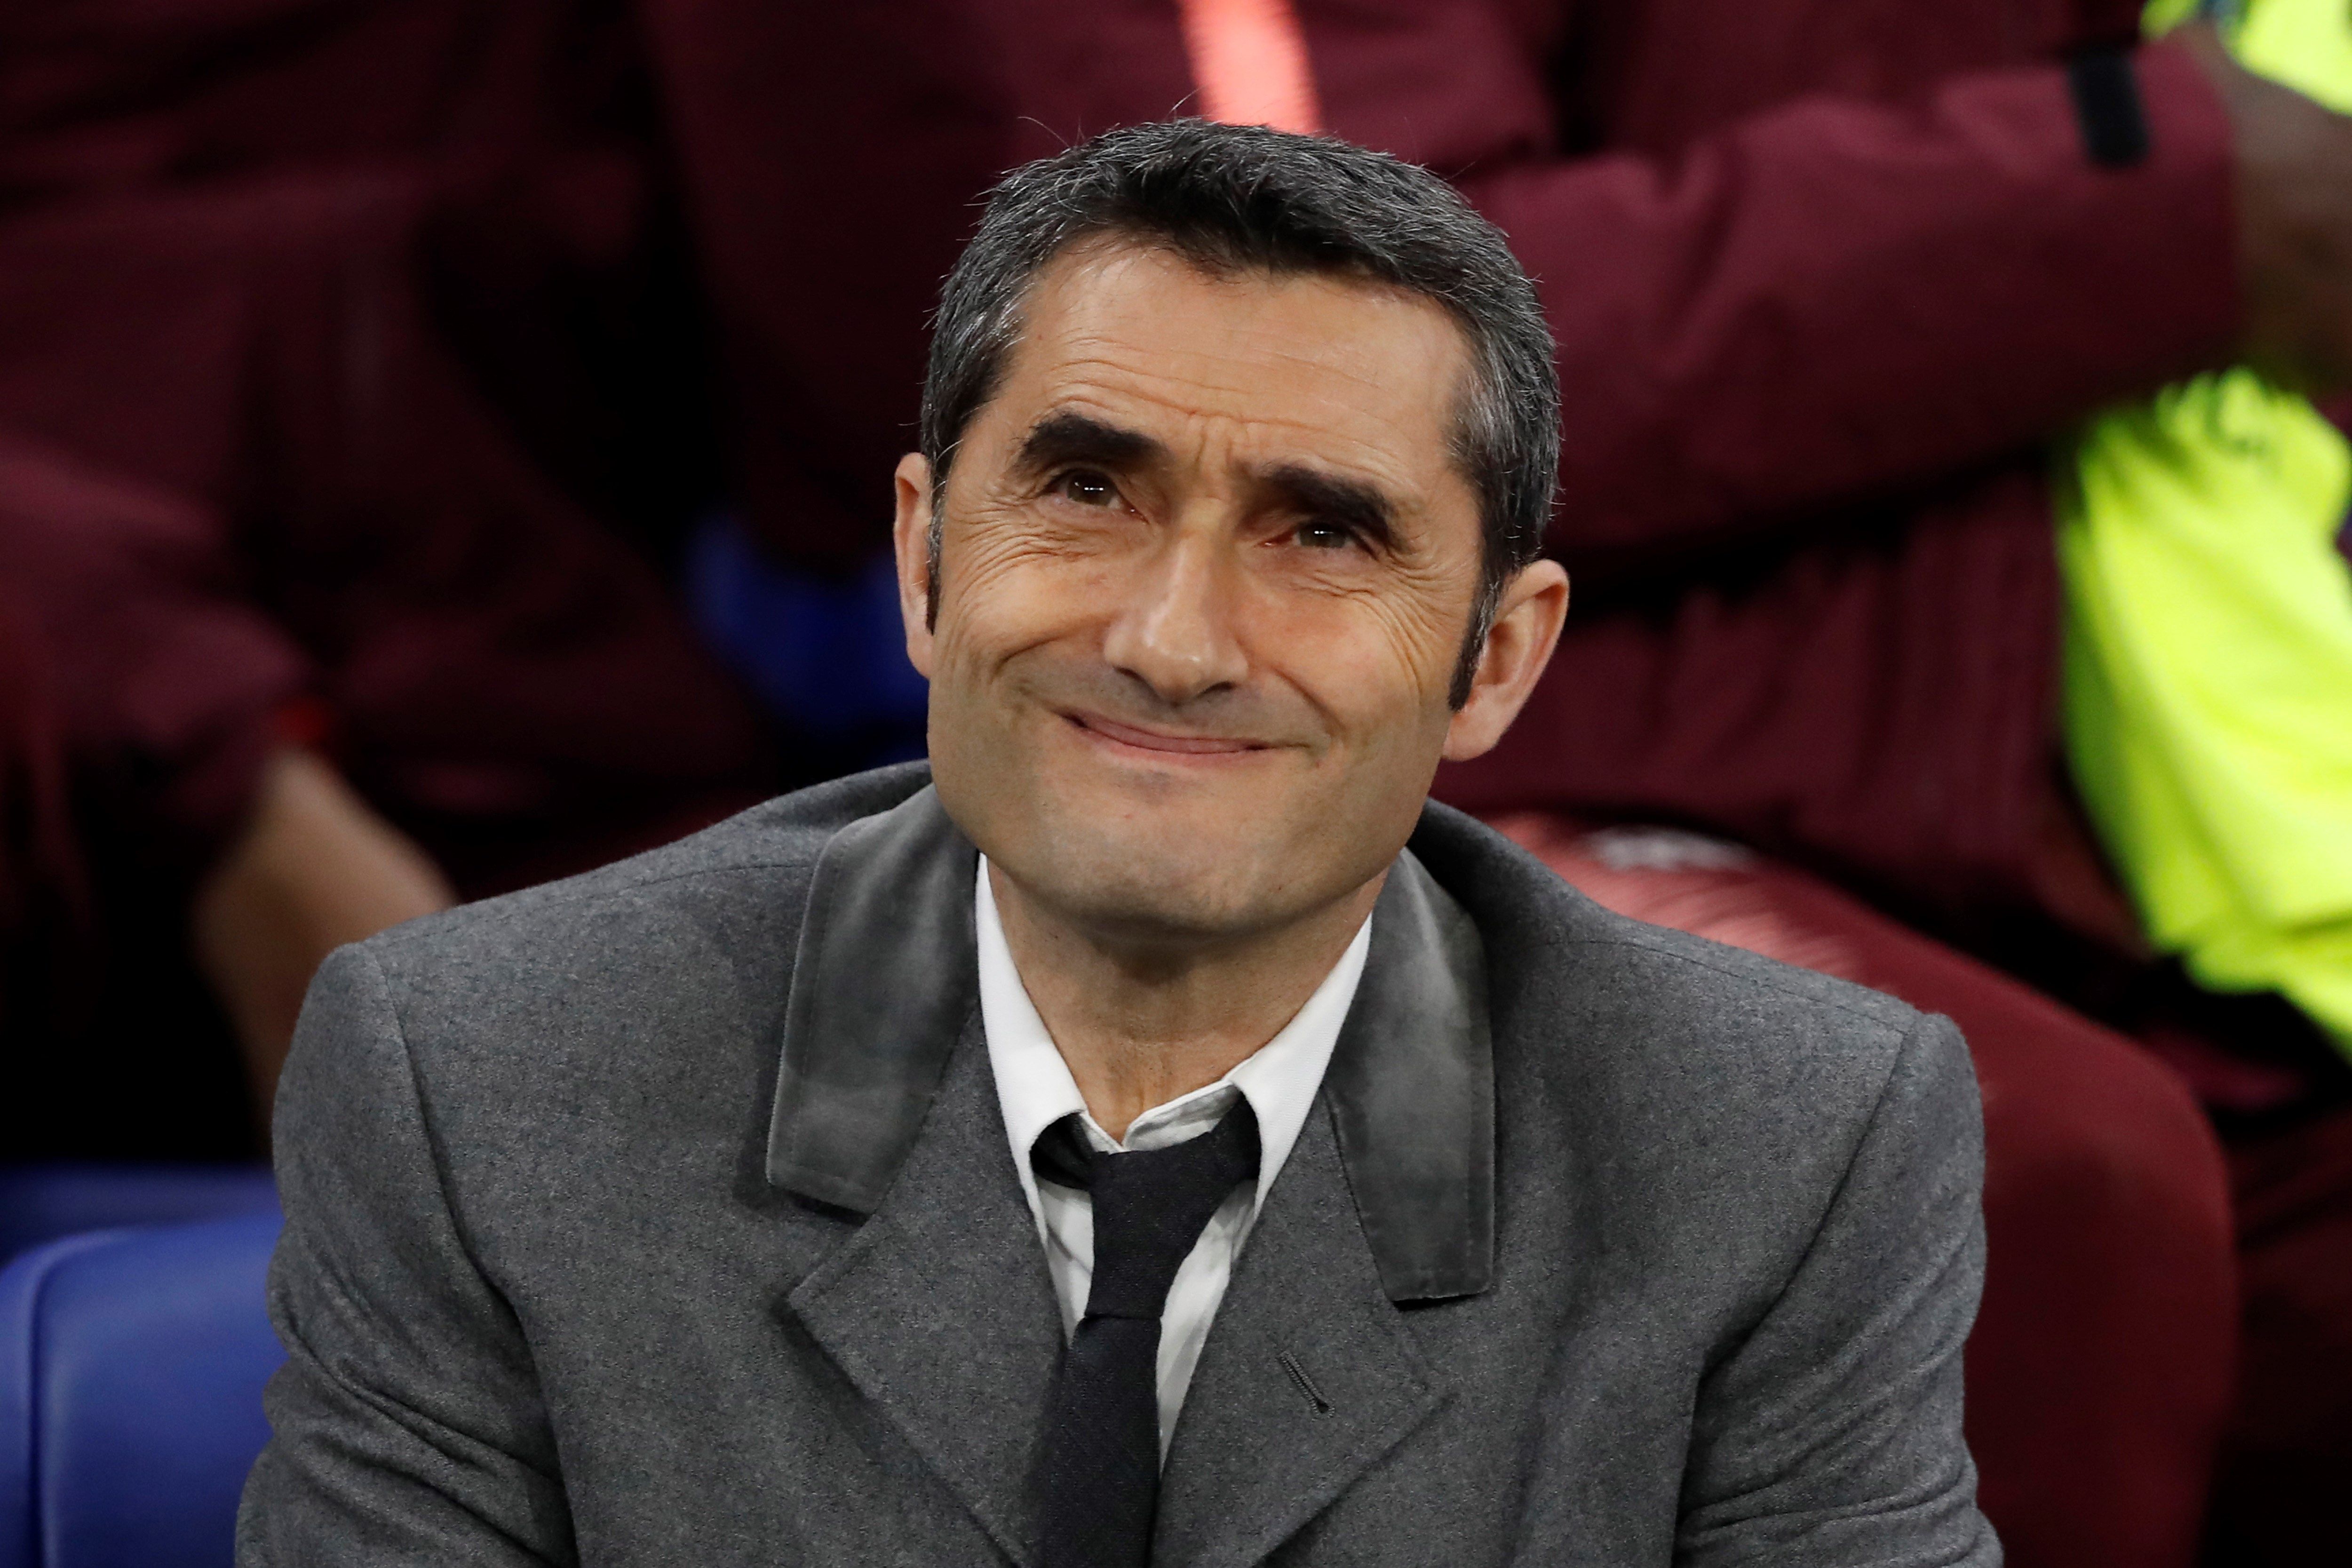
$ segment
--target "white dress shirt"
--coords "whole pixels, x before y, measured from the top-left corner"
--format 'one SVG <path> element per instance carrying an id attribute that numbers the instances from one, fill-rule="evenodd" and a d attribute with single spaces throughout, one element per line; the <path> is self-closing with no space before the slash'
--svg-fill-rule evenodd
<path id="1" fill-rule="evenodd" d="M 983 856 L 977 879 L 976 917 L 981 1010 L 998 1096 L 1022 1189 L 1035 1219 L 1067 1336 L 1082 1317 L 1091 1282 L 1093 1236 L 1091 1200 L 1086 1193 L 1038 1183 L 1031 1168 L 1031 1150 L 1046 1127 L 1075 1112 L 1091 1146 L 1101 1152 L 1153 1150 L 1182 1142 L 1213 1127 L 1238 1097 L 1246 1097 L 1258 1121 L 1261 1152 L 1255 1187 L 1239 1186 L 1213 1215 L 1175 1276 L 1163 1310 L 1157 1366 L 1160 1436 L 1163 1459 L 1199 1356 L 1241 1248 L 1305 1122 L 1360 977 L 1369 946 L 1370 917 L 1324 981 L 1281 1032 L 1219 1080 L 1144 1111 L 1129 1126 L 1124 1142 L 1112 1139 L 1088 1113 L 1074 1079 L 1025 991 L 1005 941 Z"/>

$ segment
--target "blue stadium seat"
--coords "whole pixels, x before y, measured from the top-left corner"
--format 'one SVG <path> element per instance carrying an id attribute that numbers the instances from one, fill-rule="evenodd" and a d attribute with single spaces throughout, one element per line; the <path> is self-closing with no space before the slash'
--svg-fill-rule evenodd
<path id="1" fill-rule="evenodd" d="M 110 1163 L 58 1162 L 0 1166 L 0 1263 L 34 1245 L 81 1232 L 135 1225 L 174 1223 L 253 1213 L 275 1213 L 278 1202 L 270 1171 L 266 1164 Z"/>
<path id="2" fill-rule="evenodd" d="M 268 1434 L 260 1401 L 263 1384 L 284 1359 L 264 1313 L 266 1268 L 281 1223 L 274 1212 L 174 1226 L 92 1233 L 52 1242 L 24 1254 L 0 1270 L 0 1568 L 230 1568 L 236 1510 L 245 1477 Z"/>
<path id="3" fill-rule="evenodd" d="M 740 676 L 771 712 L 810 739 L 858 742 L 856 765 L 875 765 L 924 755 L 929 685 L 907 658 L 895 564 L 887 550 L 872 556 L 857 573 L 837 580 L 785 567 L 770 560 L 732 515 L 722 512 L 707 519 L 690 542 L 684 567 L 684 595 L 689 616 L 709 646 Z"/>

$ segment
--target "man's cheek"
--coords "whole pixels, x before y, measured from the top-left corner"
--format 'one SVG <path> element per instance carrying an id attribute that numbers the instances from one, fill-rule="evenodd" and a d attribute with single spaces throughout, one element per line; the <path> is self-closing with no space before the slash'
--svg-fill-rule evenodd
<path id="1" fill-rule="evenodd" d="M 1371 607 L 1381 660 L 1387 671 L 1390 721 L 1395 721 L 1397 706 L 1408 705 L 1423 710 L 1445 705 L 1468 628 L 1473 608 L 1466 594 L 1457 605 L 1454 595 L 1400 595 L 1384 598 Z"/>
<path id="2" fill-rule="evenodd" d="M 1104 620 L 1111 608 L 1122 602 L 1119 574 L 1101 561 L 1044 552 L 1030 552 L 993 563 L 992 580 L 971 598 L 977 613 L 971 627 L 974 641 L 1006 657 L 1041 645 L 1068 640 Z"/>
<path id="3" fill-rule="evenodd" d="M 1345 733 L 1394 728 L 1403 710 L 1444 702 L 1458 643 L 1446 643 L 1441 649 L 1433 629 L 1415 617 L 1396 615 L 1386 605 L 1359 601 L 1348 604 L 1340 614 L 1324 614 L 1294 627 L 1275 644 L 1294 684 Z"/>

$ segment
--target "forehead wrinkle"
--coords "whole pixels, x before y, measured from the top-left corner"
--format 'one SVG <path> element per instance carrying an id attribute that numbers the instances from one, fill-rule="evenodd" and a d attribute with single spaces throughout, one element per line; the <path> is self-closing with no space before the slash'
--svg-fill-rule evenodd
<path id="1" fill-rule="evenodd" d="M 1377 486 L 1402 512 L 1428 505 L 1424 486 L 1414 481 L 1397 460 L 1393 433 L 1354 431 L 1314 417 L 1311 413 L 1203 406 L 1157 384 L 1171 379 L 1123 363 L 1098 360 L 1055 368 L 1086 371 L 1056 387 L 1031 427 L 1066 409 L 1148 435 L 1172 454 L 1181 453 L 1201 464 L 1213 449 L 1223 448 L 1225 464 L 1261 479 L 1285 466 L 1304 468 Z M 1174 419 L 1182 435 L 1154 427 L 1162 421 L 1138 417 L 1139 405 Z M 1433 457 L 1451 471 L 1451 455 L 1441 437 L 1433 437 Z M 1266 434 L 1293 437 L 1289 441 L 1263 439 Z"/>
<path id="2" fill-rule="evenodd" d="M 1468 348 L 1459 325 L 1435 302 L 1381 287 L 1317 276 L 1205 275 L 1175 257 L 1122 249 L 1050 278 L 1034 296 L 1023 335 L 1033 345 L 1056 343 L 1064 358 L 1132 357 L 1196 361 L 1186 379 L 1223 391 L 1247 393 L 1264 376 L 1268 360 L 1295 364 L 1311 377 L 1331 377 L 1368 392 L 1391 393 L 1399 372 L 1391 355 L 1357 352 L 1365 336 L 1340 318 L 1370 310 L 1413 322 L 1416 330 L 1405 335 L 1415 358 L 1442 361 L 1454 382 L 1467 366 Z M 1206 315 L 1208 345 L 1150 342 L 1164 336 L 1171 297 L 1196 290 L 1214 296 L 1217 307 Z M 1395 346 L 1399 340 L 1391 333 L 1373 333 Z M 1200 374 L 1213 365 L 1226 374 Z"/>
<path id="3" fill-rule="evenodd" d="M 1351 341 L 1336 335 L 1307 338 L 1294 332 L 1253 332 L 1236 329 L 1223 334 L 1232 347 L 1140 342 L 1105 328 L 1090 328 L 1031 339 L 1038 346 L 1051 345 L 1052 355 L 1064 368 L 1097 363 L 1137 374 L 1139 365 L 1149 365 L 1149 373 L 1221 395 L 1248 396 L 1262 393 L 1268 370 L 1278 366 L 1297 369 L 1302 390 L 1349 409 L 1364 409 L 1365 400 L 1312 384 L 1336 380 L 1347 393 L 1369 392 L 1407 416 L 1421 411 L 1416 404 L 1392 396 L 1398 367 L 1373 363 L 1372 357 L 1349 352 L 1322 353 L 1336 342 L 1344 352 Z"/>

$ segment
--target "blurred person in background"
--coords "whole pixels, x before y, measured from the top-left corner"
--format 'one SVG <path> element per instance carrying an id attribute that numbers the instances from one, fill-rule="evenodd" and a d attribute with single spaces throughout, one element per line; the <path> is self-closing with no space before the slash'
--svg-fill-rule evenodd
<path id="1" fill-rule="evenodd" d="M 430 0 L 36 0 L 0 19 L 0 579 L 42 661 L 46 744 L 61 761 L 59 813 L 87 918 L 66 931 L 73 983 L 0 996 L 12 1064 L 0 1138 L 6 1155 L 249 1156 L 308 975 L 332 947 L 450 901 L 580 868 L 676 836 L 762 796 L 771 784 L 761 721 L 674 607 L 664 537 L 717 488 L 695 374 L 669 363 L 697 342 L 681 270 L 656 247 L 649 110 L 623 14 L 561 0 L 488 6 Z M 53 868 L 7 867 L 26 899 L 59 897 Z M 525 363 L 548 402 L 500 396 L 509 363 Z"/>
<path id="2" fill-rule="evenodd" d="M 695 521 L 725 499 L 727 533 L 780 574 L 859 582 L 886 551 L 887 470 L 915 413 L 926 308 L 995 173 L 1107 127 L 1184 110 L 1325 130 L 1445 171 L 1505 229 L 1546 290 L 1565 391 L 1563 501 L 1553 542 L 1580 594 L 1557 659 L 1511 741 L 1440 791 L 1515 829 L 1620 907 L 1849 973 L 1960 1018 L 1988 1089 L 1991 1264 L 1970 1379 L 1986 1502 L 2018 1563 L 2185 1561 L 2226 1395 L 2233 1313 L 2223 1177 L 2211 1137 L 2176 1079 L 2093 1015 L 2159 1047 L 2234 1120 L 2252 1330 L 2230 1527 L 2297 1550 L 2352 1423 L 2342 1069 L 2282 1008 L 2203 997 L 2150 959 L 2069 801 L 2054 734 L 2059 616 L 2045 446 L 2098 406 L 2246 354 L 2339 385 L 2351 357 L 2352 130 L 2302 99 L 2237 72 L 2201 33 L 2140 48 L 2129 0 L 1894 5 L 1419 0 L 1385 8 L 1210 0 L 807 8 L 737 1 L 501 8 L 157 0 L 152 6 L 36 5 L 16 12 L 1 264 L 60 279 L 0 342 L 0 413 L 110 487 L 159 486 L 232 543 L 185 590 L 247 628 L 293 628 L 291 676 L 239 689 L 236 723 L 172 730 L 245 740 L 124 770 L 152 788 L 302 737 L 464 892 L 559 866 L 515 847 L 599 843 L 591 825 L 672 821 L 646 803 L 709 801 L 750 766 L 756 728 L 660 592 Z M 177 864 L 217 869 L 269 773 L 255 760 L 227 771 Z M 390 448 L 321 437 L 394 427 L 386 409 L 419 422 Z M 579 663 L 537 663 L 554 626 L 577 627 Z M 595 700 L 550 730 L 536 718 L 555 690 Z M 1700 828 L 1707 837 L 1592 832 L 1609 822 Z M 691 440 L 706 391 L 719 450 Z M 668 740 L 641 731 L 653 690 Z M 757 647 L 726 647 L 759 685 Z"/>

